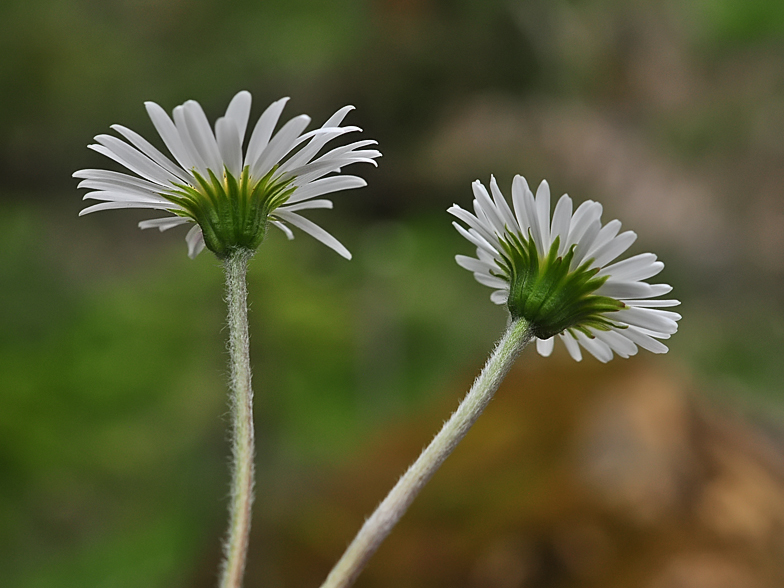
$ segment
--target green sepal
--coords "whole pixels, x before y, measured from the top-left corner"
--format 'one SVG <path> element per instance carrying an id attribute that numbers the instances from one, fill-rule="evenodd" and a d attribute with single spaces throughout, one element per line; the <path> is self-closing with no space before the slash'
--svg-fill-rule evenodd
<path id="1" fill-rule="evenodd" d="M 540 256 L 533 238 L 525 239 L 510 232 L 503 238 L 499 239 L 501 246 L 501 277 L 510 283 L 507 305 L 513 318 L 522 318 L 528 321 L 536 337 L 546 339 L 570 329 L 575 329 L 592 336 L 587 329 L 608 330 L 621 327 L 610 320 L 605 314 L 623 309 L 626 304 L 613 298 L 592 294 L 607 280 L 608 276 L 597 277 L 598 268 L 590 268 L 593 259 L 587 260 L 575 269 L 570 269 L 574 257 L 576 245 L 572 245 L 564 255 L 558 256 L 560 237 L 556 238 L 546 255 Z"/>
<path id="2" fill-rule="evenodd" d="M 274 178 L 277 166 L 272 168 L 264 177 L 257 181 L 251 181 L 247 165 L 237 179 L 224 167 L 223 178 L 218 178 L 211 169 L 206 178 L 194 170 L 193 172 L 197 185 L 176 184 L 176 189 L 166 193 L 165 197 L 183 208 L 178 214 L 192 219 L 201 226 L 206 247 L 223 260 L 234 250 L 241 249 L 255 251 L 264 239 L 271 213 L 287 201 L 296 188 L 292 186 L 293 178 L 286 179 Z"/>

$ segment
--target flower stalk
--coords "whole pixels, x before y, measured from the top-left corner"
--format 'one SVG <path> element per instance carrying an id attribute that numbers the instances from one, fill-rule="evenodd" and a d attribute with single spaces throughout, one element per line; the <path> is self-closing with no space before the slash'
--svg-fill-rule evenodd
<path id="1" fill-rule="evenodd" d="M 535 337 L 530 324 L 524 318 L 517 318 L 511 322 L 469 392 L 443 427 L 368 519 L 320 588 L 344 588 L 352 585 L 358 575 L 424 486 L 464 437 L 486 407 L 521 351 Z"/>
<path id="2" fill-rule="evenodd" d="M 247 286 L 246 281 L 247 265 L 254 252 L 246 249 L 234 249 L 224 260 L 226 276 L 226 300 L 228 308 L 230 371 L 230 400 L 232 419 L 231 431 L 232 443 L 232 470 L 230 520 L 224 547 L 224 561 L 221 574 L 220 588 L 241 588 L 244 572 L 251 524 L 254 483 L 254 435 L 251 378 L 247 308 Z"/>

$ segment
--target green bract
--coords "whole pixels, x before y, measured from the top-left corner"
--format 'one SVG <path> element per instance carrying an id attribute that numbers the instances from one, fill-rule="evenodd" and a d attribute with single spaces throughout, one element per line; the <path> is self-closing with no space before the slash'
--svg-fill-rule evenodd
<path id="1" fill-rule="evenodd" d="M 183 208 L 175 214 L 192 219 L 201 227 L 206 247 L 220 258 L 226 258 L 234 249 L 256 250 L 264 238 L 271 213 L 286 202 L 296 188 L 292 183 L 293 179 L 273 179 L 278 166 L 273 167 L 264 177 L 257 181 L 251 180 L 248 166 L 244 166 L 238 181 L 225 167 L 222 179 L 217 178 L 211 169 L 208 180 L 195 171 L 192 173 L 199 184 L 195 187 L 183 184 L 176 184 L 177 189 L 166 194 L 167 198 Z"/>
<path id="2" fill-rule="evenodd" d="M 547 339 L 567 329 L 577 329 L 589 335 L 588 327 L 604 331 L 622 327 L 609 319 L 605 313 L 621 310 L 627 306 L 623 302 L 609 297 L 593 294 L 607 280 L 608 276 L 596 277 L 600 268 L 590 268 L 593 259 L 587 260 L 575 269 L 570 270 L 576 246 L 572 245 L 562 257 L 558 255 L 560 238 L 556 237 L 545 257 L 540 257 L 533 239 L 525 239 L 513 233 L 508 233 L 498 241 L 502 248 L 500 266 L 503 273 L 497 276 L 509 281 L 509 296 L 507 306 L 513 318 L 523 318 L 530 323 L 534 333 L 539 339 Z"/>

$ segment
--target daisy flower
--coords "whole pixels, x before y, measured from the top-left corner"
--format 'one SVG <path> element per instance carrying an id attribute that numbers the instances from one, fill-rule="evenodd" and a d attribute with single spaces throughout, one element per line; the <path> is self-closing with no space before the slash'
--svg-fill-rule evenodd
<path id="1" fill-rule="evenodd" d="M 473 214 L 454 204 L 448 211 L 469 228 L 453 223 L 461 235 L 476 246 L 476 257 L 456 256 L 457 264 L 473 273 L 478 282 L 494 289 L 490 299 L 497 304 L 506 304 L 512 317 L 527 320 L 535 336 L 537 351 L 544 356 L 551 355 L 556 337 L 560 339 L 575 360 L 582 360 L 581 346 L 603 363 L 609 361 L 616 354 L 624 358 L 636 354 L 638 346 L 655 353 L 665 353 L 668 349 L 661 341 L 676 332 L 680 314 L 662 309 L 679 305 L 679 300 L 657 299 L 673 290 L 668 284 L 650 284 L 644 281 L 658 274 L 665 266 L 651 253 L 639 254 L 620 261 L 614 261 L 629 248 L 637 236 L 633 231 L 620 232 L 620 221 L 601 222 L 602 205 L 588 200 L 574 210 L 572 201 L 567 194 L 558 199 L 551 217 L 550 190 L 546 180 L 539 184 L 535 198 L 523 176 L 517 175 L 512 183 L 512 208 L 508 204 L 492 176 L 489 193 L 480 181 L 473 182 Z"/>
<path id="2" fill-rule="evenodd" d="M 294 236 L 290 226 L 301 229 L 348 259 L 352 256 L 337 239 L 299 213 L 305 209 L 332 208 L 332 201 L 318 197 L 338 191 L 366 186 L 360 177 L 338 174 L 345 165 L 361 162 L 374 163 L 380 152 L 369 148 L 376 141 L 362 140 L 321 152 L 328 142 L 346 133 L 362 130 L 355 126 L 340 126 L 352 106 L 342 107 L 318 129 L 304 132 L 311 119 L 305 115 L 294 117 L 273 134 L 288 97 L 274 102 L 261 115 L 244 147 L 251 106 L 251 93 L 241 90 L 230 102 L 224 116 L 217 120 L 213 131 L 200 104 L 192 100 L 174 108 L 172 119 L 157 103 L 145 102 L 146 111 L 172 158 L 166 155 L 137 133 L 121 125 L 111 126 L 123 139 L 107 134 L 98 135 L 90 148 L 120 164 L 132 173 L 93 169 L 78 170 L 73 176 L 82 179 L 78 187 L 91 189 L 83 198 L 101 201 L 81 210 L 80 215 L 116 208 L 141 208 L 166 211 L 168 216 L 139 222 L 141 229 L 155 228 L 164 231 L 182 224 L 194 224 L 186 236 L 189 256 L 193 259 L 205 246 L 222 259 L 238 249 L 255 250 L 263 240 L 269 223 L 284 232 L 290 240 Z"/>

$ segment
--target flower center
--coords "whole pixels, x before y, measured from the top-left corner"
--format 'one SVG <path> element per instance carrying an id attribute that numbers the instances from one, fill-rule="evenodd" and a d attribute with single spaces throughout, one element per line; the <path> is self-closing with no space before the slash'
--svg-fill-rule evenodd
<path id="1" fill-rule="evenodd" d="M 599 268 L 590 269 L 591 259 L 570 271 L 576 245 L 572 246 L 562 257 L 558 255 L 560 238 L 556 237 L 546 256 L 540 257 L 533 239 L 524 239 L 509 232 L 505 237 L 500 239 L 502 259 L 500 263 L 503 273 L 499 276 L 509 282 L 509 296 L 507 304 L 513 318 L 523 318 L 530 323 L 536 336 L 541 339 L 547 339 L 567 329 L 578 329 L 591 336 L 587 328 L 606 330 L 623 327 L 608 319 L 604 314 L 623 309 L 626 304 L 613 298 L 593 294 L 609 277 L 596 277 Z"/>
<path id="2" fill-rule="evenodd" d="M 291 185 L 294 178 L 284 179 L 274 177 L 277 167 L 273 167 L 264 177 L 257 181 L 249 177 L 249 166 L 245 166 L 237 180 L 225 167 L 220 180 L 211 169 L 207 179 L 194 170 L 193 174 L 197 181 L 197 185 L 175 184 L 176 189 L 162 195 L 169 200 L 181 206 L 183 210 L 174 212 L 192 219 L 202 228 L 206 247 L 220 258 L 225 258 L 232 251 L 238 249 L 256 250 L 265 236 L 270 214 L 287 201 L 297 187 Z"/>

